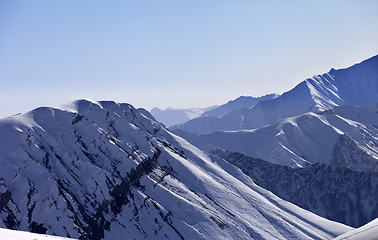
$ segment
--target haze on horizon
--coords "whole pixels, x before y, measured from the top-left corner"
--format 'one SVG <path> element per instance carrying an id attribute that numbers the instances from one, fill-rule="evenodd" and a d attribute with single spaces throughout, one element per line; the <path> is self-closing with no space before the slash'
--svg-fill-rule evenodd
<path id="1" fill-rule="evenodd" d="M 86 1 L 10 0 L 0 2 L 0 118 L 27 111 L 39 106 L 56 106 L 76 99 L 111 100 L 130 103 L 149 110 L 154 107 L 167 108 L 205 107 L 222 104 L 241 95 L 256 96 L 287 91 L 308 77 L 327 72 L 332 68 L 345 68 L 378 54 L 378 2 L 373 0 L 359 1 L 344 0 L 326 1 L 240 1 L 211 0 L 207 1 Z"/>

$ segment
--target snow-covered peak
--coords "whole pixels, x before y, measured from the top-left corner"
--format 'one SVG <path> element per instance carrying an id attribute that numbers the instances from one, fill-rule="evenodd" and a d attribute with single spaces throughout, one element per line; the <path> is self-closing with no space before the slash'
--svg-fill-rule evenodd
<path id="1" fill-rule="evenodd" d="M 274 124 L 262 128 L 251 130 L 225 131 L 221 131 L 210 134 L 198 136 L 177 131 L 176 133 L 184 137 L 193 144 L 206 151 L 210 151 L 217 147 L 230 151 L 243 153 L 249 156 L 263 159 L 273 163 L 294 167 L 302 167 L 319 162 L 336 165 L 344 166 L 354 170 L 363 171 L 378 171 L 378 131 L 376 126 L 378 126 L 378 115 L 377 111 L 353 106 L 342 106 L 323 112 L 317 113 L 309 112 L 300 115 L 279 120 Z"/>
<path id="2" fill-rule="evenodd" d="M 69 108 L 39 108 L 19 116 L 0 120 L 0 215 L 0 226 L 4 228 L 15 229 L 45 234 L 87 239 L 122 239 L 126 238 L 145 239 L 250 239 L 254 238 L 267 239 L 321 239 L 334 237 L 348 231 L 352 228 L 322 218 L 280 199 L 269 192 L 259 187 L 248 177 L 235 167 L 216 157 L 207 154 L 166 130 L 164 126 L 150 118 L 130 105 L 106 101 L 97 102 L 81 100 L 72 103 Z"/>
<path id="3" fill-rule="evenodd" d="M 268 94 L 260 97 L 245 96 L 241 96 L 222 105 L 218 107 L 208 111 L 204 112 L 201 116 L 202 117 L 217 117 L 219 118 L 224 116 L 232 112 L 233 111 L 245 108 L 250 108 L 257 104 L 258 102 L 276 98 L 280 95 L 276 94 Z"/>
<path id="4" fill-rule="evenodd" d="M 253 107 L 249 109 L 243 109 L 232 112 L 220 118 L 208 117 L 195 119 L 191 120 L 184 124 L 171 127 L 171 129 L 178 129 L 197 134 L 205 134 L 223 130 L 233 130 L 258 128 L 273 123 L 279 119 L 295 116 L 307 112 L 321 112 L 333 108 L 337 106 L 352 105 L 369 108 L 376 108 L 378 103 L 378 56 L 376 56 L 346 69 L 334 70 L 334 69 L 327 73 L 309 78 L 299 84 L 291 90 L 274 99 L 259 102 Z"/>

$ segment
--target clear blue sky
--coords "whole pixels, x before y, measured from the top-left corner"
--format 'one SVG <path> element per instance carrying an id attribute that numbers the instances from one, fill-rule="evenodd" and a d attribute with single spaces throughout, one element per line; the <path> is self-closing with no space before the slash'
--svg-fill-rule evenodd
<path id="1" fill-rule="evenodd" d="M 280 93 L 287 91 L 306 78 L 329 71 L 332 67 L 343 68 L 378 54 L 378 1 L 360 0 L 294 1 L 206 0 L 180 1 L 156 0 L 146 1 L 64 0 L 1 0 L 0 5 L 0 117 L 30 110 L 38 106 L 54 106 L 80 98 L 125 102 L 148 109 L 155 107 L 165 108 L 169 106 L 179 108 L 214 105 L 223 103 L 242 95 L 258 96 L 273 92 Z"/>

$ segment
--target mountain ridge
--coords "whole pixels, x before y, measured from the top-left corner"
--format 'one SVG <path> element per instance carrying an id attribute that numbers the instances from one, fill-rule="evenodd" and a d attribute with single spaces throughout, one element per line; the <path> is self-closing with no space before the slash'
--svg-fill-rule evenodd
<path id="1" fill-rule="evenodd" d="M 194 118 L 200 117 L 204 112 L 208 111 L 217 107 L 218 106 L 210 106 L 212 107 L 202 108 L 191 108 L 183 109 L 173 108 L 169 107 L 164 110 L 162 110 L 156 107 L 151 110 L 150 112 L 155 119 L 156 119 L 168 127 L 179 124 L 184 123 Z"/>
<path id="2" fill-rule="evenodd" d="M 183 137 L 196 146 L 208 152 L 215 148 L 221 148 L 229 151 L 242 153 L 248 156 L 262 159 L 274 163 L 294 167 L 304 167 L 319 162 L 347 167 L 353 170 L 364 171 L 377 171 L 378 153 L 378 112 L 375 110 L 366 109 L 353 106 L 343 106 L 318 113 L 309 112 L 293 117 L 282 119 L 273 124 L 257 129 L 252 130 L 222 131 L 204 135 L 198 135 L 176 130 L 172 132 Z"/>
<path id="3" fill-rule="evenodd" d="M 219 118 L 224 116 L 232 112 L 233 111 L 245 108 L 250 108 L 257 104 L 258 102 L 270 99 L 272 99 L 276 98 L 280 95 L 272 93 L 274 94 L 267 94 L 263 96 L 259 97 L 245 96 L 241 96 L 233 100 L 231 100 L 224 104 L 216 108 L 207 111 L 203 113 L 200 117 L 215 117 Z"/>
<path id="4" fill-rule="evenodd" d="M 362 107 L 375 108 L 378 103 L 378 55 L 347 68 L 336 70 L 332 69 L 327 73 L 308 78 L 289 91 L 284 93 L 277 98 L 260 102 L 250 109 L 244 109 L 235 111 L 221 118 L 197 118 L 180 125 L 173 126 L 169 129 L 174 130 L 178 129 L 197 134 L 206 134 L 218 131 L 227 130 L 227 131 L 258 128 L 273 123 L 279 119 L 291 117 L 307 112 L 318 112 L 327 110 L 337 106 L 348 105 L 354 105 Z"/>
<path id="5" fill-rule="evenodd" d="M 0 227 L 84 239 L 124 239 L 125 235 L 138 239 L 172 238 L 177 239 L 193 238 L 200 239 L 248 239 L 255 238 L 266 239 L 301 238 L 320 239 L 334 237 L 353 229 L 344 225 L 330 221 L 315 215 L 281 199 L 254 184 L 252 180 L 234 166 L 219 158 L 209 155 L 194 147 L 181 138 L 171 133 L 162 125 L 128 104 L 120 104 L 110 101 L 92 102 L 85 100 L 80 100 L 58 109 L 42 107 L 25 114 L 0 120 L 0 155 L 0 203 Z"/>

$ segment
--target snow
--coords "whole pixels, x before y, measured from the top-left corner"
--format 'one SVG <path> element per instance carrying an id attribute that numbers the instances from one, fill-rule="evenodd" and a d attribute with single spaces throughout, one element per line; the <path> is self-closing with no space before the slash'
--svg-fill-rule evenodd
<path id="1" fill-rule="evenodd" d="M 376 219 L 372 221 L 361 227 L 346 233 L 334 239 L 337 240 L 374 240 L 378 239 L 378 219 Z"/>
<path id="2" fill-rule="evenodd" d="M 268 94 L 260 97 L 242 96 L 241 96 L 236 99 L 230 101 L 216 108 L 207 111 L 202 114 L 201 117 L 215 117 L 219 118 L 224 116 L 232 112 L 232 111 L 239 110 L 245 108 L 250 108 L 256 105 L 258 102 L 273 99 L 278 97 L 280 95 L 276 94 Z"/>
<path id="3" fill-rule="evenodd" d="M 213 106 L 205 108 L 192 108 L 182 109 L 168 108 L 164 110 L 158 109 L 160 108 L 155 108 L 150 111 L 154 118 L 162 123 L 168 127 L 171 127 L 177 125 L 182 124 L 190 120 L 201 117 L 209 117 L 209 116 L 218 118 L 227 115 L 233 111 L 238 110 L 244 108 L 250 108 L 257 104 L 258 102 L 278 97 L 280 95 L 274 94 L 268 94 L 261 97 L 254 97 L 242 96 L 234 100 L 228 102 L 220 106 Z"/>
<path id="4" fill-rule="evenodd" d="M 112 102 L 79 100 L 60 108 L 39 108 L 20 116 L 0 120 L 0 165 L 0 192 L 4 205 L 0 212 L 0 226 L 25 230 L 33 229 L 47 234 L 89 239 L 123 239 L 127 237 L 141 239 L 183 238 L 188 239 L 288 239 L 329 239 L 351 230 L 348 226 L 324 219 L 283 200 L 254 184 L 252 180 L 235 167 L 196 148 L 183 139 L 169 132 L 163 125 L 148 117 L 145 111 L 135 109 L 131 105 Z"/>
<path id="5" fill-rule="evenodd" d="M 276 195 L 297 205 L 305 209 L 331 220 L 339 222 L 355 227 L 360 227 L 378 216 L 377 208 L 378 202 L 378 172 L 358 172 L 342 167 L 328 166 L 322 163 L 315 164 L 302 168 L 290 168 L 286 166 L 276 165 L 260 159 L 248 157 L 240 153 L 227 152 L 220 149 L 216 149 L 211 153 L 224 159 L 237 167 L 250 177 L 262 187 L 270 191 Z"/>
<path id="6" fill-rule="evenodd" d="M 237 131 L 224 131 L 200 136 L 192 135 L 187 135 L 182 132 L 174 132 L 184 137 L 190 142 L 205 151 L 210 151 L 215 148 L 221 148 L 229 151 L 242 153 L 252 157 L 263 159 L 273 163 L 294 167 L 304 167 L 310 164 L 321 162 L 328 164 L 333 164 L 342 165 L 355 170 L 378 170 L 378 131 L 376 127 L 378 124 L 378 114 L 375 110 L 371 110 L 352 106 L 341 106 L 328 111 L 317 113 L 310 112 L 293 117 L 282 119 L 271 125 L 250 131 L 243 130 Z M 348 159 L 348 162 L 340 162 L 340 153 L 343 153 L 343 158 Z M 346 143 L 346 139 L 351 139 L 350 143 Z"/>
<path id="7" fill-rule="evenodd" d="M 12 230 L 0 228 L 0 240 L 68 240 L 71 238 L 67 238 L 52 236 L 42 234 L 38 234 L 21 231 Z"/>
<path id="8" fill-rule="evenodd" d="M 372 109 L 378 107 L 378 55 L 346 69 L 334 70 L 334 69 L 327 73 L 309 78 L 299 84 L 291 90 L 274 99 L 261 101 L 249 109 L 240 109 L 229 113 L 219 118 L 210 116 L 193 119 L 184 124 L 170 127 L 173 130 L 181 130 L 201 135 L 212 133 L 218 131 L 250 129 L 259 128 L 275 122 L 280 119 L 297 116 L 297 115 L 309 112 L 319 112 L 331 109 L 337 106 L 353 105 Z M 240 125 L 242 116 L 244 116 L 244 121 Z"/>

